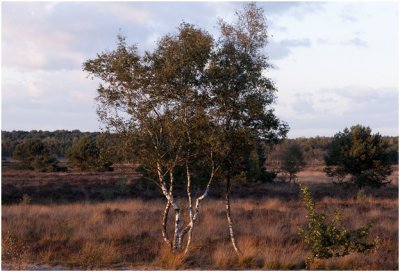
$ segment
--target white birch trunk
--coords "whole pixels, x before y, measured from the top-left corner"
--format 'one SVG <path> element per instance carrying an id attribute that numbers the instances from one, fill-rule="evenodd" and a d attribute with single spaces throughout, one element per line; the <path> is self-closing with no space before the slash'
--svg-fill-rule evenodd
<path id="1" fill-rule="evenodd" d="M 175 216 L 175 221 L 174 240 L 174 248 L 175 252 L 180 252 L 181 248 L 181 232 L 180 223 L 181 225 L 180 218 L 180 209 L 174 198 L 173 206 L 174 204 Z"/>
<path id="2" fill-rule="evenodd" d="M 175 213 L 175 217 L 174 236 L 174 248 L 175 252 L 180 252 L 181 248 L 181 224 L 180 213 L 180 209 L 179 205 L 176 200 L 173 196 L 171 191 L 169 191 L 169 195 L 172 206 L 173 205 Z M 170 172 L 170 187 L 171 189 L 174 183 L 173 171 L 171 169 Z"/>
<path id="3" fill-rule="evenodd" d="M 187 230 L 188 232 L 188 234 L 187 241 L 184 253 L 185 255 L 188 251 L 188 249 L 191 242 L 193 226 L 194 226 L 193 215 L 192 201 L 191 192 L 191 176 L 187 162 L 186 161 L 186 166 L 187 186 L 187 191 L 189 216 L 189 223 L 182 233 L 182 240 L 186 234 Z"/>
<path id="4" fill-rule="evenodd" d="M 164 211 L 162 225 L 162 235 L 164 240 L 171 249 L 173 245 L 168 236 L 167 227 L 168 218 L 169 210 L 171 206 L 171 204 L 168 200 Z"/>
<path id="5" fill-rule="evenodd" d="M 226 198 L 226 213 L 229 232 L 231 243 L 237 256 L 239 256 L 242 254 L 241 253 L 237 245 L 234 233 L 233 224 L 231 217 L 230 208 L 230 194 L 231 186 L 230 179 L 230 175 L 229 173 L 227 179 Z"/>
<path id="6" fill-rule="evenodd" d="M 196 199 L 195 209 L 191 218 L 192 218 L 189 225 L 183 230 L 183 236 L 187 231 L 188 233 L 188 237 L 186 247 L 184 253 L 185 255 L 188 251 L 190 246 L 194 225 L 195 221 L 196 222 L 199 215 L 200 209 L 200 203 L 207 197 L 211 183 L 215 174 L 214 164 L 213 163 L 212 168 L 211 175 L 208 182 L 205 190 L 203 194 L 197 198 Z"/>
<path id="7" fill-rule="evenodd" d="M 174 251 L 179 252 L 181 249 L 181 230 L 180 209 L 178 204 L 176 200 L 173 196 L 171 191 L 168 191 L 167 187 L 164 181 L 162 173 L 160 164 L 158 162 L 157 165 L 157 172 L 159 179 L 162 191 L 168 202 L 173 206 L 175 213 L 175 221 L 174 230 L 173 247 Z M 174 181 L 173 178 L 173 174 L 171 169 L 170 171 L 170 188 L 172 188 L 172 185 Z"/>

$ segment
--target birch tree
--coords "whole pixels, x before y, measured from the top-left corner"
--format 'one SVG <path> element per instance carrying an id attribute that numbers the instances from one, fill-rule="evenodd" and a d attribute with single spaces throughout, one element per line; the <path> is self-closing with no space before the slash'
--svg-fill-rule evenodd
<path id="1" fill-rule="evenodd" d="M 266 26 L 262 11 L 252 2 L 243 11 L 237 13 L 237 23 L 233 25 L 220 21 L 221 38 L 216 42 L 207 32 L 185 22 L 179 26 L 178 33 L 166 35 L 160 39 L 154 51 L 139 54 L 137 46 L 128 46 L 124 37 L 118 36 L 118 46 L 116 50 L 103 52 L 95 58 L 84 63 L 84 70 L 102 81 L 98 89 L 98 115 L 108 131 L 117 132 L 128 137 L 135 147 L 132 151 L 138 157 L 141 167 L 151 174 L 149 178 L 158 184 L 165 199 L 165 206 L 162 218 L 162 236 L 165 242 L 175 252 L 187 253 L 190 248 L 194 227 L 200 215 L 201 202 L 207 197 L 211 185 L 215 180 L 218 172 L 226 177 L 226 212 L 231 241 L 238 255 L 239 251 L 234 237 L 233 224 L 230 212 L 230 200 L 231 180 L 241 166 L 247 150 L 259 141 L 272 141 L 285 137 L 288 127 L 275 116 L 271 105 L 274 101 L 276 90 L 272 81 L 263 75 L 269 64 L 262 52 L 267 40 Z M 186 225 L 182 224 L 181 212 L 184 207 L 179 205 L 177 193 L 175 189 L 178 184 L 185 186 L 185 198 L 187 202 L 188 216 Z M 168 219 L 171 208 L 175 214 L 173 238 L 168 235 Z M 193 186 L 201 186 L 201 180 L 204 184 L 200 195 L 193 195 Z"/>
<path id="2" fill-rule="evenodd" d="M 232 24 L 220 20 L 219 25 L 221 34 L 212 57 L 209 72 L 213 95 L 213 114 L 218 123 L 223 129 L 225 136 L 226 153 L 224 157 L 223 169 L 225 174 L 226 184 L 226 191 L 225 196 L 227 220 L 231 243 L 237 255 L 241 254 L 235 239 L 230 201 L 231 180 L 241 166 L 241 160 L 245 154 L 244 150 L 248 149 L 258 141 L 273 143 L 285 138 L 288 131 L 288 125 L 277 118 L 272 107 L 276 97 L 276 88 L 271 80 L 265 75 L 270 65 L 264 51 L 268 39 L 267 28 L 263 9 L 258 7 L 253 3 L 248 3 L 242 11 L 236 11 L 236 21 Z"/>
<path id="3" fill-rule="evenodd" d="M 208 95 L 205 70 L 213 44 L 213 39 L 209 34 L 191 25 L 183 23 L 178 29 L 178 33 L 164 36 L 158 43 L 154 51 L 140 55 L 136 46 L 128 46 L 124 37 L 118 36 L 118 46 L 116 50 L 99 54 L 96 58 L 85 62 L 84 68 L 91 76 L 99 78 L 102 82 L 97 90 L 98 114 L 106 129 L 126 135 L 136 143 L 134 151 L 139 158 L 140 165 L 155 176 L 155 180 L 166 200 L 162 221 L 162 233 L 164 241 L 176 252 L 188 252 L 195 223 L 199 217 L 200 203 L 207 196 L 210 186 L 219 167 L 214 160 L 214 148 L 218 148 L 218 141 L 212 140 L 216 130 L 208 120 L 207 111 Z M 192 167 L 201 163 L 208 171 L 208 181 L 202 194 L 195 199 L 192 195 L 193 178 Z M 187 226 L 182 226 L 181 210 L 174 189 L 177 182 L 186 182 L 186 195 L 189 217 Z M 167 229 L 169 212 L 172 207 L 175 214 L 173 238 L 169 237 Z M 176 171 L 184 168 L 185 181 L 176 180 Z M 187 240 L 184 250 L 181 246 L 186 236 Z"/>

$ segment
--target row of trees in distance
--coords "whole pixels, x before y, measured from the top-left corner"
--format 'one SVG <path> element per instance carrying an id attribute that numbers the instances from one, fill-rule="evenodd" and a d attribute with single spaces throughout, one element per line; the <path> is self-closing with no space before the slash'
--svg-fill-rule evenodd
<path id="1" fill-rule="evenodd" d="M 58 159 L 63 159 L 68 158 L 67 154 L 68 149 L 82 138 L 87 136 L 96 139 L 97 148 L 103 153 L 107 154 L 109 160 L 114 163 L 125 163 L 134 162 L 135 158 L 127 149 L 126 143 L 121 142 L 119 134 L 100 132 L 82 132 L 78 130 L 69 131 L 67 130 L 45 131 L 2 131 L 2 159 L 12 158 L 17 145 L 30 139 L 38 139 L 46 145 L 51 155 Z M 273 168 L 281 163 L 283 154 L 287 153 L 289 147 L 295 145 L 299 147 L 306 165 L 324 165 L 324 158 L 327 153 L 328 149 L 334 138 L 332 137 L 322 137 L 318 136 L 316 137 L 286 139 L 282 142 L 272 146 L 262 143 L 258 149 L 251 150 L 249 154 L 249 161 L 258 162 L 261 164 L 266 164 L 269 168 Z M 382 136 L 382 141 L 388 145 L 390 161 L 394 165 L 398 164 L 398 137 L 390 136 Z"/>
<path id="2" fill-rule="evenodd" d="M 34 131 L 28 132 L 22 131 L 2 132 L 2 151 L 3 159 L 12 157 L 23 162 L 25 167 L 29 167 L 41 171 L 55 171 L 66 170 L 66 168 L 57 166 L 57 160 L 67 158 L 69 167 L 78 169 L 82 171 L 105 171 L 112 170 L 112 164 L 119 163 L 137 163 L 137 158 L 129 151 L 134 143 L 123 140 L 121 135 L 108 133 L 71 131 Z M 247 157 L 242 166 L 242 180 L 249 182 L 271 182 L 280 172 L 283 179 L 287 175 L 289 183 L 295 179 L 297 173 L 308 165 L 320 165 L 325 163 L 331 165 L 329 175 L 333 177 L 340 175 L 332 175 L 332 165 L 337 165 L 340 160 L 337 156 L 327 160 L 328 155 L 333 146 L 338 146 L 335 137 L 315 137 L 308 138 L 287 139 L 273 146 L 262 143 L 256 148 L 248 151 Z M 398 137 L 380 137 L 382 143 L 386 145 L 385 160 L 392 164 L 398 164 Z M 336 181 L 341 182 L 340 177 Z"/>

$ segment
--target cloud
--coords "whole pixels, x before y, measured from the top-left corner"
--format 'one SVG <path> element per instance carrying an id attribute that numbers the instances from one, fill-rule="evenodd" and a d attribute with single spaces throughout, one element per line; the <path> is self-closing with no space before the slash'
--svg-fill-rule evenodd
<path id="1" fill-rule="evenodd" d="M 177 26 L 183 21 L 198 25 L 208 30 L 213 34 L 217 34 L 216 22 L 218 18 L 223 18 L 228 21 L 233 20 L 234 10 L 242 9 L 243 3 L 215 2 L 173 2 L 169 3 L 151 2 L 37 2 L 30 3 L 19 2 L 4 2 L 3 7 L 2 42 L 3 66 L 27 70 L 39 69 L 44 70 L 70 70 L 79 69 L 83 61 L 106 49 L 114 48 L 117 35 L 120 29 L 128 38 L 128 42 L 139 44 L 142 51 L 154 48 L 156 40 L 162 35 L 176 30 Z M 295 2 L 259 2 L 260 6 L 264 7 L 267 16 L 272 15 L 282 16 L 290 12 L 298 12 L 302 13 L 315 12 L 321 5 L 317 3 Z M 286 48 L 275 49 L 271 41 L 272 48 L 276 53 L 276 58 L 287 56 L 290 52 L 289 48 L 297 45 L 278 45 Z"/>
<path id="2" fill-rule="evenodd" d="M 368 43 L 364 40 L 361 39 L 357 37 L 354 38 L 342 41 L 334 41 L 327 39 L 323 38 L 319 38 L 317 39 L 317 43 L 324 45 L 335 45 L 350 46 L 354 46 L 367 48 L 368 47 Z"/>
<path id="3" fill-rule="evenodd" d="M 277 107 L 277 111 L 283 120 L 287 121 L 291 127 L 290 137 L 310 136 L 314 135 L 331 136 L 336 132 L 356 124 L 362 124 L 370 127 L 376 132 L 380 132 L 381 134 L 398 135 L 399 110 L 398 101 L 399 96 L 398 89 L 394 87 L 382 88 L 371 88 L 363 86 L 348 86 L 344 87 L 327 89 L 321 89 L 317 92 L 297 92 L 292 96 L 291 103 L 283 107 Z"/>
<path id="4" fill-rule="evenodd" d="M 100 2 L 101 3 L 94 3 L 96 11 L 100 14 L 107 17 L 112 16 L 118 16 L 118 18 L 128 22 L 143 24 L 147 23 L 154 18 L 154 16 L 151 9 L 139 7 L 136 5 L 132 5 L 128 2 L 109 2 L 105 4 Z"/>
<path id="5" fill-rule="evenodd" d="M 266 48 L 266 51 L 271 61 L 272 60 L 279 60 L 285 58 L 291 54 L 292 53 L 292 49 L 298 47 L 311 47 L 311 43 L 310 40 L 305 38 L 306 39 L 285 39 L 278 42 L 272 39 L 270 41 Z"/>
<path id="6" fill-rule="evenodd" d="M 303 19 L 306 15 L 314 13 L 319 11 L 323 9 L 324 3 L 322 2 L 311 2 L 289 1 L 276 2 L 272 1 L 267 1 L 258 3 L 264 8 L 267 17 L 270 16 L 280 16 L 289 15 L 298 19 Z"/>
<path id="7" fill-rule="evenodd" d="M 116 36 L 120 31 L 128 37 L 128 43 L 139 43 L 139 48 L 144 51 L 153 48 L 158 37 L 176 30 L 177 26 L 183 21 L 198 25 L 214 32 L 217 18 L 224 7 L 226 13 L 233 13 L 234 6 L 229 3 L 224 3 L 217 5 L 221 8 L 215 8 L 215 4 L 189 2 L 191 3 L 127 2 L 119 3 L 103 2 L 60 2 L 56 4 L 48 3 L 11 3 L 3 3 L 2 14 L 3 18 L 2 29 L 2 41 L 3 67 L 12 67 L 24 70 L 52 70 L 79 69 L 83 61 L 106 49 L 115 48 Z"/>
<path id="8" fill-rule="evenodd" d="M 48 71 L 24 72 L 20 71 L 16 72 L 12 69 L 6 69 L 3 71 L 2 92 L 2 128 L 7 130 L 16 129 L 54 129 L 59 128 L 70 129 L 97 130 L 99 126 L 97 121 L 96 110 L 94 99 L 97 82 L 89 80 L 82 71 L 76 70 L 52 72 Z M 19 82 L 13 83 L 15 78 L 19 78 Z"/>
<path id="9" fill-rule="evenodd" d="M 367 42 L 363 40 L 362 40 L 359 38 L 355 38 L 348 40 L 341 43 L 341 44 L 346 45 L 354 45 L 360 47 L 366 47 L 364 48 L 368 47 Z"/>
<path id="10" fill-rule="evenodd" d="M 354 9 L 353 5 L 345 5 L 342 9 L 340 15 L 341 20 L 342 18 L 342 22 L 347 23 L 354 23 L 358 21 L 358 20 L 355 15 L 356 13 Z"/>
<path id="11" fill-rule="evenodd" d="M 297 93 L 295 96 L 295 100 L 293 101 L 292 106 L 293 110 L 298 114 L 313 114 L 316 112 L 315 111 L 312 100 L 312 96 L 311 94 L 301 95 Z"/>
<path id="12" fill-rule="evenodd" d="M 288 40 L 284 40 L 280 41 L 280 45 L 286 47 L 310 47 L 311 45 L 310 40 L 308 39 L 286 39 Z"/>

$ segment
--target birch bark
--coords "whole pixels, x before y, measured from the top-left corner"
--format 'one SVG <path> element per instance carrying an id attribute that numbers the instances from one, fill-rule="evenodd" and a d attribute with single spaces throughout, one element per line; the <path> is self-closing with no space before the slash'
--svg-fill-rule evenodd
<path id="1" fill-rule="evenodd" d="M 230 173 L 228 173 L 227 178 L 227 183 L 225 199 L 226 201 L 226 213 L 228 226 L 229 230 L 229 234 L 231 242 L 232 245 L 237 256 L 239 256 L 242 254 L 241 253 L 237 245 L 234 232 L 232 219 L 231 218 L 230 200 L 231 182 L 231 178 Z"/>

